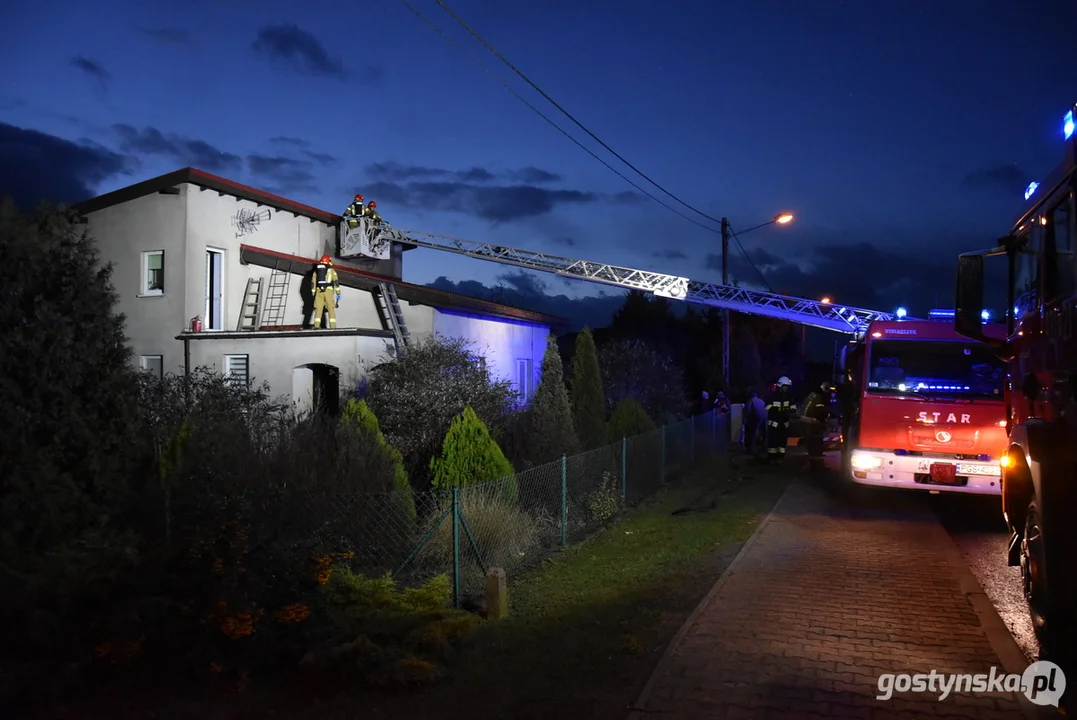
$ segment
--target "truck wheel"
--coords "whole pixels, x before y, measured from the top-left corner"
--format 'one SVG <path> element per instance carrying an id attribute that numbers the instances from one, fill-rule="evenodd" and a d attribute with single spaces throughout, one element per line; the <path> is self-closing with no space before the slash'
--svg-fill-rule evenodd
<path id="1" fill-rule="evenodd" d="M 1042 641 L 1049 614 L 1047 589 L 1044 576 L 1045 560 L 1040 516 L 1035 498 L 1030 501 L 1026 512 L 1024 533 L 1021 543 L 1020 564 L 1024 586 L 1024 591 L 1034 629 Z"/>

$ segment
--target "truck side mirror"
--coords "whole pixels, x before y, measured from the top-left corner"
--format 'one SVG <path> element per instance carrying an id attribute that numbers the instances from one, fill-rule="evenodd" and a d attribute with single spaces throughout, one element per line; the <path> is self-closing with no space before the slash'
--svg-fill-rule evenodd
<path id="1" fill-rule="evenodd" d="M 955 330 L 960 334 L 979 341 L 986 341 L 982 325 L 984 282 L 984 257 L 978 253 L 970 253 L 959 256 L 956 283 L 955 318 Z"/>

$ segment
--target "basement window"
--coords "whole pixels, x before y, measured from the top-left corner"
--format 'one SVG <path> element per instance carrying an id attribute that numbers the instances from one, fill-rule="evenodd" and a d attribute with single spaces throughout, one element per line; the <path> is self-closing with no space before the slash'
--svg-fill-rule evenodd
<path id="1" fill-rule="evenodd" d="M 245 389 L 250 387 L 249 355 L 243 354 L 226 355 L 224 359 L 224 374 L 234 386 Z"/>

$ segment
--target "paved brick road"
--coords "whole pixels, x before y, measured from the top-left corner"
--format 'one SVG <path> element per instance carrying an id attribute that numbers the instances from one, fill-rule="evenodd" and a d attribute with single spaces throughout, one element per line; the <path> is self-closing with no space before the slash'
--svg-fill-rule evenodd
<path id="1" fill-rule="evenodd" d="M 1014 664 L 999 636 L 989 619 L 983 624 L 965 590 L 969 589 L 968 573 L 951 541 L 918 494 L 864 493 L 856 501 L 843 499 L 804 481 L 795 484 L 658 668 L 631 718 L 712 718 L 765 720 L 771 718 L 974 718 L 978 720 L 1025 717 L 1028 704 L 1005 692 L 991 696 L 956 695 L 941 701 L 928 695 L 898 694 L 888 701 L 876 700 L 878 676 L 885 673 L 920 672 L 987 673 L 993 665 L 1005 673 L 999 654 Z M 990 628 L 996 631 L 997 653 L 988 637 Z"/>

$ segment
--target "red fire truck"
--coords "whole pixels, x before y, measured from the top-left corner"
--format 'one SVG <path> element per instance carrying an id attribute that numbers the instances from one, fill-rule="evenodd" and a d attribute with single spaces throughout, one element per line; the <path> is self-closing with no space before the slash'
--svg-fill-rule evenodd
<path id="1" fill-rule="evenodd" d="M 1077 186 L 1077 134 L 1074 130 L 1075 105 L 1063 118 L 1065 161 L 1046 180 L 1028 185 L 1023 210 L 1008 234 L 992 249 L 963 255 L 959 258 L 955 326 L 962 335 L 990 344 L 1007 363 L 1008 450 L 1003 459 L 1002 495 L 1003 513 L 1010 530 L 1009 563 L 1021 566 L 1029 609 L 1048 654 L 1077 647 L 1077 404 L 1077 328 L 1073 319 L 1077 303 L 1076 227 L 1074 197 Z M 985 337 L 978 320 L 985 303 L 985 257 L 1003 256 L 1008 284 L 1006 338 Z"/>
<path id="2" fill-rule="evenodd" d="M 991 348 L 955 333 L 952 319 L 876 321 L 869 326 L 863 339 L 848 346 L 842 363 L 845 407 L 843 414 L 844 470 L 847 478 L 857 484 L 928 491 L 988 494 L 1000 494 L 1000 460 L 1006 445 L 1004 388 L 1004 366 Z M 985 324 L 986 332 L 1002 337 L 1005 332 Z M 900 308 L 896 317 L 905 317 Z"/>

